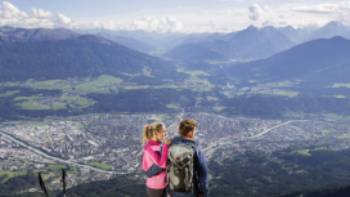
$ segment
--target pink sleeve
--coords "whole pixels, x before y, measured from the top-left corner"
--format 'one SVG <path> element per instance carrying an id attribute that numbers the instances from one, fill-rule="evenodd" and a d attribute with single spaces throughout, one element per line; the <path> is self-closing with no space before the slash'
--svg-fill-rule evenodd
<path id="1" fill-rule="evenodd" d="M 162 152 L 161 155 L 160 155 L 153 151 L 149 149 L 147 149 L 147 153 L 150 155 L 151 159 L 154 163 L 155 164 L 162 168 L 166 168 L 167 163 L 168 151 L 169 145 L 167 144 L 163 144 Z"/>

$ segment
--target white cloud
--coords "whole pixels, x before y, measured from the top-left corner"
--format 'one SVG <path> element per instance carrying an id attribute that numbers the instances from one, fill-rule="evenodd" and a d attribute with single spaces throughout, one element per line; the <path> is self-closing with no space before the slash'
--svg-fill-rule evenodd
<path id="1" fill-rule="evenodd" d="M 25 13 L 21 11 L 16 7 L 12 4 L 8 2 L 4 1 L 2 4 L 1 9 L 1 17 L 7 19 L 12 18 L 25 17 L 27 16 L 26 13 Z"/>
<path id="2" fill-rule="evenodd" d="M 27 12 L 22 11 L 9 2 L 5 1 L 0 4 L 0 25 L 4 26 L 5 25 L 19 27 L 31 28 L 40 27 L 48 28 L 61 27 L 70 27 L 73 21 L 68 17 L 60 13 L 53 13 L 49 11 L 41 9 L 33 8 L 30 13 L 25 13 Z"/>
<path id="3" fill-rule="evenodd" d="M 251 6 L 250 5 L 248 9 L 249 11 L 249 19 L 253 21 L 258 21 L 261 17 L 263 13 L 263 9 L 260 5 L 256 4 L 255 4 Z"/>
<path id="4" fill-rule="evenodd" d="M 70 24 L 71 22 L 72 24 L 72 19 L 60 13 L 59 12 L 56 16 L 56 21 L 58 25 L 60 25 L 65 26 Z"/>
<path id="5" fill-rule="evenodd" d="M 135 20 L 132 23 L 129 27 L 130 29 L 135 30 L 153 31 L 160 32 L 174 32 L 182 30 L 184 26 L 182 23 L 173 17 L 167 17 L 169 16 L 165 17 L 147 17 Z"/>
<path id="6" fill-rule="evenodd" d="M 248 7 L 242 8 L 236 7 L 236 11 L 240 9 L 245 10 L 245 14 L 242 11 L 241 14 L 226 14 L 226 18 L 230 18 L 231 22 L 226 20 L 226 24 L 221 24 L 224 26 L 239 26 L 243 28 L 251 24 L 259 27 L 268 25 L 277 26 L 285 26 L 290 25 L 295 27 L 312 26 L 321 26 L 331 21 L 339 21 L 350 25 L 350 1 L 339 1 L 335 2 L 327 1 L 329 2 L 320 1 L 315 3 L 296 1 L 292 2 L 275 4 L 266 1 L 263 5 L 261 0 L 259 4 L 254 4 Z M 243 15 L 247 18 L 243 19 L 241 15 Z M 213 23 L 218 24 L 217 20 Z"/>
<path id="7" fill-rule="evenodd" d="M 37 18 L 47 18 L 52 17 L 53 14 L 49 11 L 44 10 L 35 8 L 33 8 L 32 11 L 32 15 Z"/>
<path id="8" fill-rule="evenodd" d="M 322 3 L 314 5 L 305 6 L 301 6 L 293 8 L 293 11 L 296 12 L 303 13 L 307 14 L 307 17 L 313 18 L 317 17 L 319 18 L 314 20 L 320 22 L 318 23 L 323 23 L 323 24 L 333 20 L 339 21 L 348 24 L 350 24 L 350 2 L 348 1 L 339 1 L 341 2 L 326 3 Z"/>
<path id="9" fill-rule="evenodd" d="M 49 28 L 62 27 L 77 29 L 88 29 L 97 28 L 113 30 L 138 30 L 164 32 L 214 32 L 221 31 L 225 32 L 236 31 L 244 28 L 251 24 L 259 27 L 267 25 L 282 26 L 291 25 L 296 27 L 312 25 L 323 25 L 332 20 L 337 20 L 350 25 L 350 0 L 324 1 L 319 1 L 307 2 L 299 0 L 280 3 L 276 3 L 278 0 L 262 0 L 257 4 L 250 5 L 251 1 L 235 0 L 219 0 L 225 4 L 209 7 L 184 7 L 177 9 L 159 11 L 151 10 L 146 10 L 135 13 L 131 11 L 125 14 L 121 14 L 104 18 L 99 20 L 89 18 L 76 20 L 68 17 L 61 13 L 56 13 L 51 11 L 38 8 L 32 8 L 31 11 L 26 12 L 18 8 L 11 3 L 6 1 L 0 2 L 0 26 L 6 25 L 18 27 L 24 27 L 28 28 L 41 27 Z M 237 1 L 243 2 L 238 6 Z"/>
<path id="10" fill-rule="evenodd" d="M 126 25 L 120 24 L 118 24 L 116 20 L 95 20 L 91 21 L 75 21 L 72 26 L 73 28 L 80 29 L 103 29 L 112 30 L 127 29 Z"/>
<path id="11" fill-rule="evenodd" d="M 142 30 L 146 31 L 169 32 L 181 31 L 183 28 L 183 24 L 179 21 L 173 17 L 168 16 L 164 17 L 146 17 L 134 20 L 125 21 L 111 20 L 87 21 L 81 21 L 73 20 L 61 13 L 54 13 L 50 11 L 37 8 L 32 8 L 30 12 L 27 13 L 21 10 L 11 3 L 4 0 L 0 5 L 0 26 L 9 26 L 29 28 L 35 28 L 39 27 L 48 28 L 54 28 L 58 27 L 73 28 L 77 29 L 81 28 L 85 29 L 94 28 L 100 28 L 114 30 L 118 30 L 122 29 L 127 30 Z"/>
<path id="12" fill-rule="evenodd" d="M 297 12 L 301 12 L 313 14 L 330 14 L 339 11 L 339 5 L 337 4 L 328 3 L 324 3 L 322 4 L 307 6 L 302 6 L 294 8 L 293 10 Z"/>

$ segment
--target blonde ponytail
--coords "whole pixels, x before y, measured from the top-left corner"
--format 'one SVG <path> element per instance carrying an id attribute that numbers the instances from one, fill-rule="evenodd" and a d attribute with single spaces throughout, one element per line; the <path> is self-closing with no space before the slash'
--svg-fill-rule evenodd
<path id="1" fill-rule="evenodd" d="M 155 136 L 156 132 L 159 132 L 165 129 L 165 124 L 161 122 L 155 122 L 151 124 L 148 124 L 144 125 L 144 126 L 142 134 L 142 143 L 144 144 L 149 140 L 153 138 Z"/>
<path id="2" fill-rule="evenodd" d="M 144 144 L 153 137 L 153 126 L 150 124 L 146 124 L 143 129 L 142 136 L 143 136 L 142 139 L 142 143 Z"/>

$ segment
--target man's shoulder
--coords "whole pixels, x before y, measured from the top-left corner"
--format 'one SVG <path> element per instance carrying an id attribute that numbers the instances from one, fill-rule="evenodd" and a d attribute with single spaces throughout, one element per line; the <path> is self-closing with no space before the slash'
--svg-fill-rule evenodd
<path id="1" fill-rule="evenodd" d="M 198 146 L 196 141 L 191 140 L 181 137 L 176 137 L 172 139 L 172 142 L 170 146 L 175 145 L 183 144 L 184 145 L 190 146 L 196 150 L 197 150 L 197 146 Z"/>
<path id="2" fill-rule="evenodd" d="M 174 137 L 171 141 L 172 143 L 171 144 L 185 143 L 192 144 L 197 144 L 197 142 L 193 140 L 188 139 L 178 136 L 176 137 Z"/>
<path id="3" fill-rule="evenodd" d="M 183 138 L 178 136 L 171 139 L 171 144 L 174 144 L 183 143 Z"/>

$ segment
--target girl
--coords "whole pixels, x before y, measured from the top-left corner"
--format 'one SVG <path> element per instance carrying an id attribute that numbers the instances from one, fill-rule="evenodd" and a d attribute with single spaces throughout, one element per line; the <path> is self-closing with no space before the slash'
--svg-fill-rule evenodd
<path id="1" fill-rule="evenodd" d="M 160 197 L 165 196 L 165 188 L 167 187 L 166 170 L 168 151 L 169 146 L 170 142 L 165 136 L 166 129 L 163 123 L 155 123 L 144 126 L 143 135 L 143 139 L 144 147 L 143 151 L 142 168 L 145 172 L 147 176 L 146 183 L 147 193 L 148 197 Z"/>

